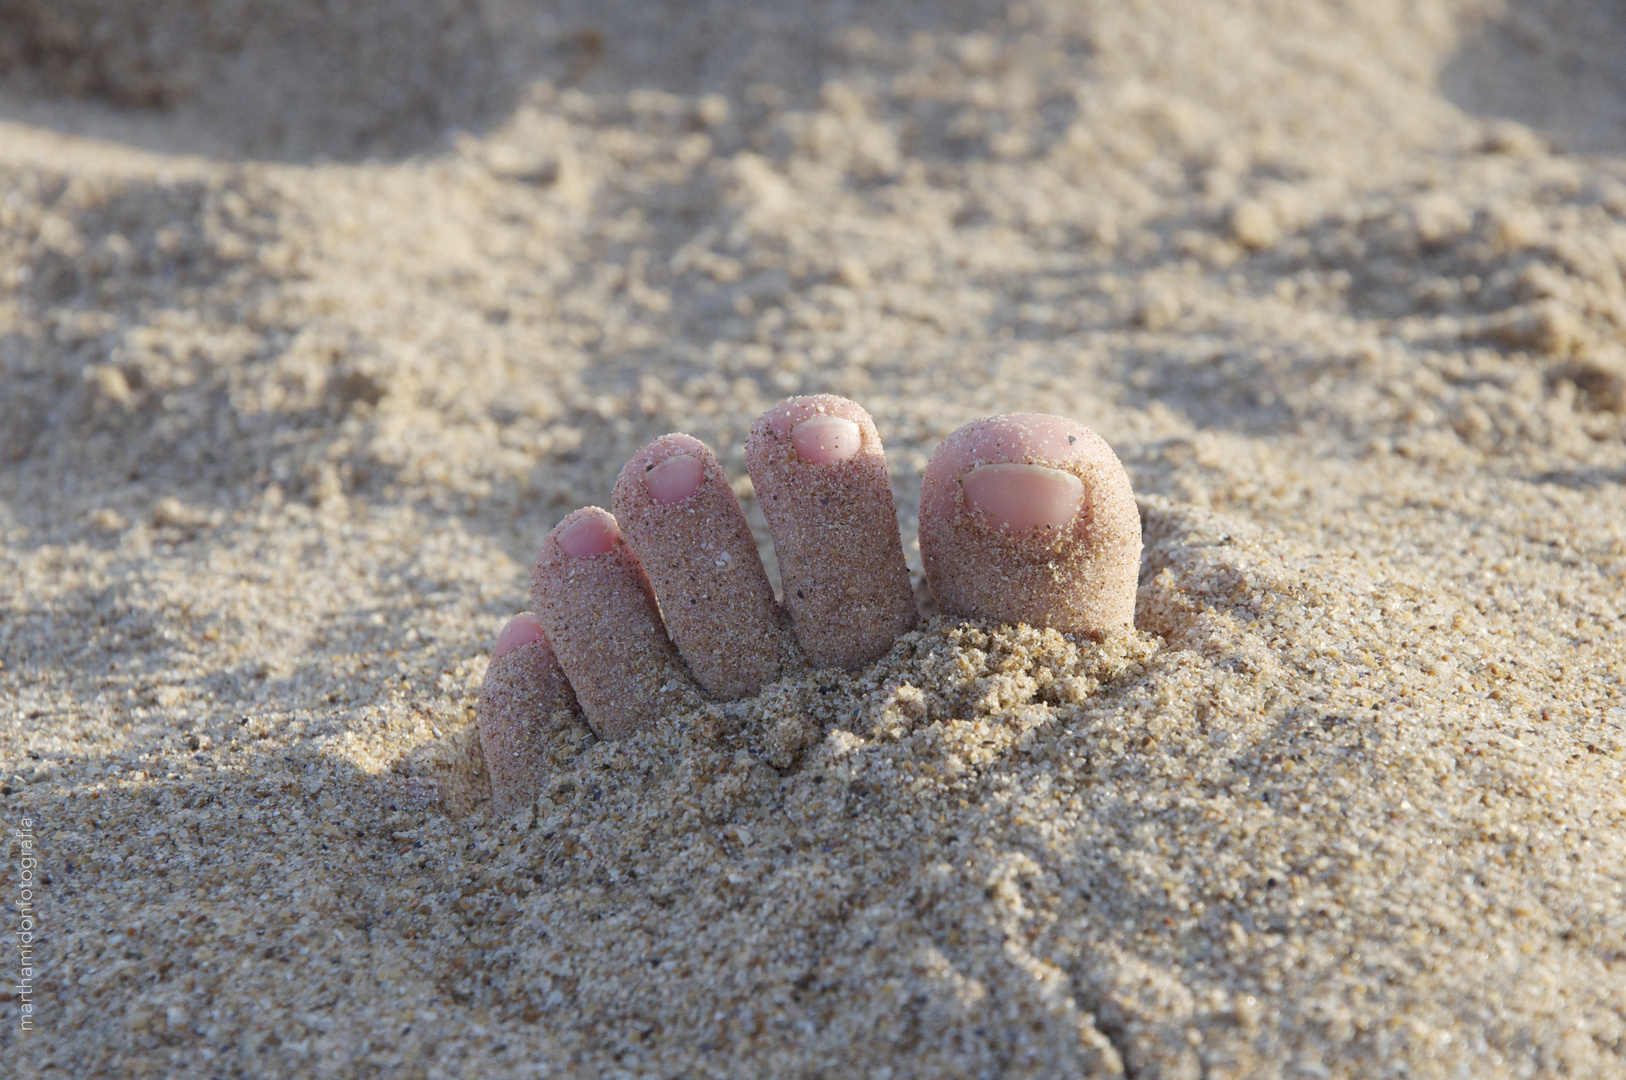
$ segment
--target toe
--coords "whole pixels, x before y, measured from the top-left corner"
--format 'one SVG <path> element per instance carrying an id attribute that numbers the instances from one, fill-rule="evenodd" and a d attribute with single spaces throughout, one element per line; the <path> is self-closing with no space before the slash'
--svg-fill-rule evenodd
<path id="1" fill-rule="evenodd" d="M 932 592 L 943 612 L 1010 623 L 1023 622 L 1097 636 L 1132 626 L 1141 545 L 1139 516 L 1127 476 L 1110 447 L 1091 430 L 1066 418 L 1037 414 L 1009 414 L 972 422 L 950 435 L 934 455 L 923 478 L 920 525 L 922 557 Z"/>
<path id="2" fill-rule="evenodd" d="M 493 649 L 492 656 L 493 660 L 500 659 L 520 647 L 535 641 L 542 641 L 545 645 L 545 636 L 534 616 L 529 613 L 524 613 L 514 617 L 504 626 Z"/>
<path id="3" fill-rule="evenodd" d="M 677 704 L 688 680 L 660 618 L 650 580 L 636 554 L 622 536 L 616 518 L 601 508 L 587 507 L 569 515 L 545 538 L 534 569 L 531 596 L 538 622 L 576 693 L 589 725 L 603 739 L 626 737 L 652 724 Z"/>
<path id="4" fill-rule="evenodd" d="M 792 616 L 798 642 L 816 665 L 849 667 L 871 661 L 886 652 L 898 635 L 913 627 L 918 617 L 900 542 L 896 514 L 880 438 L 870 415 L 854 402 L 830 394 L 793 398 L 767 412 L 754 426 L 747 443 L 747 459 L 758 498 L 772 535 L 784 586 L 784 601 Z"/>
<path id="5" fill-rule="evenodd" d="M 555 538 L 560 550 L 566 555 L 573 558 L 583 558 L 610 553 L 619 537 L 618 523 L 613 516 L 602 511 L 592 512 L 577 512 L 560 524 Z M 587 508 L 594 511 L 598 508 Z"/>
<path id="6" fill-rule="evenodd" d="M 684 434 L 671 434 L 649 443 L 628 462 L 617 480 L 612 503 L 616 518 L 655 586 L 667 630 L 695 679 L 713 696 L 726 701 L 752 694 L 776 677 L 791 652 L 749 526 L 717 458 L 702 442 Z"/>
<path id="7" fill-rule="evenodd" d="M 547 777 L 546 736 L 555 726 L 578 714 L 576 698 L 536 619 L 526 612 L 512 618 L 499 635 L 485 678 L 477 710 L 477 727 L 483 755 L 491 782 L 494 804 L 499 813 L 507 813 L 533 803 Z"/>

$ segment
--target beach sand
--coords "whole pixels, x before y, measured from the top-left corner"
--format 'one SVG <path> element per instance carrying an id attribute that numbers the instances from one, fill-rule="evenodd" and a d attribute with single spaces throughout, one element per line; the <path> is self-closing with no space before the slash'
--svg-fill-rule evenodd
<path id="1" fill-rule="evenodd" d="M 1529 1077 L 1626 1075 L 1626 18 L 1611 0 L 1146 3 L 520 3 L 515 0 L 0 0 L 0 799 L 7 839 L 0 1054 L 17 1076 Z M 685 430 L 716 449 L 767 552 L 742 457 L 751 422 L 785 395 L 823 391 L 864 403 L 886 443 L 910 571 L 920 580 L 916 506 L 927 455 L 958 424 L 1002 410 L 1065 413 L 1108 439 L 1134 480 L 1146 536 L 1135 633 L 1100 643 L 930 617 L 868 669 L 806 674 L 727 706 L 692 699 L 643 737 L 607 744 L 568 724 L 552 733 L 545 797 L 512 817 L 494 815 L 472 721 L 490 646 L 525 597 L 539 539 L 575 506 L 605 504 L 626 457 L 659 433 Z M 32 979 L 19 990 L 21 920 L 33 918 Z"/>

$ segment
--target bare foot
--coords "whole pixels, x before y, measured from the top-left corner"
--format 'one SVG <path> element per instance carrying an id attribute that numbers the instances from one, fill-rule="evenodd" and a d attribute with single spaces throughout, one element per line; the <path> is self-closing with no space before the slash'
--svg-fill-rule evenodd
<path id="1" fill-rule="evenodd" d="M 513 618 L 498 638 L 479 708 L 480 735 L 499 810 L 529 804 L 545 776 L 541 745 L 549 718 L 577 707 L 600 738 L 625 738 L 668 714 L 695 685 L 718 701 L 745 697 L 801 665 L 855 667 L 877 659 L 918 620 L 899 536 L 881 441 L 869 413 L 845 398 L 818 394 L 784 401 L 759 418 L 747 441 L 747 464 L 779 558 L 785 602 L 777 605 L 739 504 L 713 452 L 687 434 L 664 435 L 636 453 L 619 475 L 609 512 L 593 506 L 573 512 L 547 535 L 537 559 L 531 592 L 533 611 Z M 1127 476 L 1110 448 L 1097 434 L 1069 419 L 1039 414 L 1004 414 L 970 423 L 946 438 L 927 466 L 920 500 L 920 541 L 928 582 L 943 613 L 1047 627 L 1095 638 L 1131 627 L 1141 546 L 1138 514 Z"/>

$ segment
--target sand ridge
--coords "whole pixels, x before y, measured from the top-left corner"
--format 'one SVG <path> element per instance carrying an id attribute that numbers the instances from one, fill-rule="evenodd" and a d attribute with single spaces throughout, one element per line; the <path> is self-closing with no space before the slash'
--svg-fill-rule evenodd
<path id="1" fill-rule="evenodd" d="M 1606 0 L 1176 3 L 609 4 L 0 0 L 0 522 L 0 903 L 16 922 L 20 819 L 32 819 L 40 860 L 35 1031 L 18 1031 L 22 996 L 2 991 L 0 1053 L 32 1075 L 226 1075 L 1607 1076 L 1626 1072 L 1626 606 L 1626 185 L 1615 62 L 1626 25 Z M 784 396 L 824 391 L 861 402 L 886 446 L 905 556 L 919 594 L 918 503 L 927 455 L 960 423 L 995 412 L 1060 412 L 1102 434 L 1134 481 L 1144 541 L 1134 632 L 1096 642 L 929 617 L 867 669 L 799 674 L 739 703 L 677 702 L 650 733 L 612 744 L 569 722 L 547 732 L 545 797 L 510 817 L 493 813 L 472 720 L 492 641 L 523 599 L 537 543 L 572 508 L 607 504 L 620 466 L 652 437 L 685 430 L 715 449 L 770 567 L 765 525 L 742 466 L 751 421 Z"/>

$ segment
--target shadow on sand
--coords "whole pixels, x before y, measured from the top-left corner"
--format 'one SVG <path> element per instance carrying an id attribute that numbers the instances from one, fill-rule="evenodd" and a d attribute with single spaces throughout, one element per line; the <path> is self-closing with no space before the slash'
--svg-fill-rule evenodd
<path id="1" fill-rule="evenodd" d="M 861 26 L 882 37 L 905 40 L 916 30 L 977 29 L 1004 6 L 979 0 L 923 5 L 892 0 L 863 6 L 837 0 L 768 11 L 728 0 L 695 3 L 567 0 L 415 0 L 162 0 L 134 5 L 115 0 L 0 0 L 0 118 L 118 141 L 165 153 L 195 153 L 226 160 L 337 161 L 398 158 L 434 149 L 459 130 L 481 131 L 510 113 L 530 86 L 540 83 L 597 93 L 640 88 L 740 98 L 750 86 L 819 87 L 824 70 L 839 60 L 838 38 L 844 29 Z"/>
<path id="2" fill-rule="evenodd" d="M 1626 7 L 1614 0 L 1516 0 L 1502 16 L 1478 23 L 1464 36 L 1458 49 L 1439 75 L 1444 95 L 1470 114 L 1518 121 L 1536 130 L 1560 151 L 1616 155 L 1626 151 Z"/>

